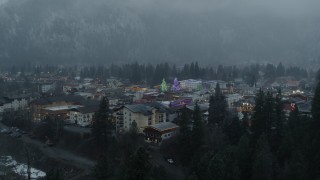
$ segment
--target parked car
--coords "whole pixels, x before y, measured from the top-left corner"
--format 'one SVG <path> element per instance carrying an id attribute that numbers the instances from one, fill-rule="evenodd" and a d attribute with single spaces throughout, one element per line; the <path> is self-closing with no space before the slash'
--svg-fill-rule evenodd
<path id="1" fill-rule="evenodd" d="M 171 157 L 169 157 L 165 156 L 164 159 L 170 164 L 175 165 L 175 162 L 173 158 Z"/>

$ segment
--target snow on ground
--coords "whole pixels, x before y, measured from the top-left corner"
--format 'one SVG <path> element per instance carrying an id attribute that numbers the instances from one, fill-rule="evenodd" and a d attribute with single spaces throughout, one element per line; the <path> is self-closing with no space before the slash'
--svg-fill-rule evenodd
<path id="1" fill-rule="evenodd" d="M 29 167 L 25 164 L 21 163 L 19 163 L 16 161 L 10 156 L 0 156 L 0 165 L 2 165 L 7 167 L 11 167 L 12 171 L 15 172 L 15 173 L 25 177 L 28 177 L 27 168 Z M 46 176 L 46 173 L 42 171 L 31 167 L 30 170 L 32 179 L 36 179 L 41 178 Z"/>

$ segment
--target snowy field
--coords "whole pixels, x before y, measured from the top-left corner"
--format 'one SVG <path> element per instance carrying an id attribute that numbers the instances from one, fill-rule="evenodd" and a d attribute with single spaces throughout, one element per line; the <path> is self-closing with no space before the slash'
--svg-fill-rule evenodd
<path id="1" fill-rule="evenodd" d="M 28 176 L 27 169 L 28 169 L 26 164 L 20 163 L 19 163 L 16 161 L 10 156 L 0 156 L 0 166 L 3 166 L 8 167 L 15 173 L 19 175 L 23 176 L 27 178 Z M 32 179 L 36 179 L 41 178 L 46 176 L 46 173 L 42 171 L 31 167 L 30 170 Z"/>

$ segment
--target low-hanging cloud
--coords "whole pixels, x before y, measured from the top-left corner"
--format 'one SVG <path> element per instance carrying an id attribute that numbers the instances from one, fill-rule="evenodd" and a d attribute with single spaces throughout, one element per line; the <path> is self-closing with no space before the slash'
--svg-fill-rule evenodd
<path id="1" fill-rule="evenodd" d="M 262 14 L 274 16 L 285 17 L 320 17 L 319 9 L 320 5 L 320 0 L 160 0 L 123 0 L 118 2 L 120 4 L 144 10 L 152 9 L 156 9 L 166 11 L 175 11 L 197 13 L 220 12 L 239 15 L 251 15 Z"/>

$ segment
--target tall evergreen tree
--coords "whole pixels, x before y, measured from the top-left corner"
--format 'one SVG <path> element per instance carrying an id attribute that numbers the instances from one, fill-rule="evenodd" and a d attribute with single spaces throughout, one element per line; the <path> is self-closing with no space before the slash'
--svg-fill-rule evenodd
<path id="1" fill-rule="evenodd" d="M 320 145 L 320 140 L 319 142 L 320 136 L 320 130 L 319 132 L 320 124 L 320 83 L 318 83 L 314 96 L 312 103 L 312 108 L 311 110 L 313 119 L 308 130 L 309 137 L 308 138 L 307 151 L 306 156 L 307 154 L 309 164 L 308 169 L 308 173 L 310 174 L 310 178 L 313 179 L 319 179 L 320 177 L 320 170 L 319 172 L 320 166 L 320 151 L 319 153 Z"/>
<path id="2" fill-rule="evenodd" d="M 197 102 L 194 109 L 193 118 L 193 124 L 191 136 L 192 149 L 195 153 L 203 145 L 204 141 L 204 127 L 202 118 L 199 106 Z"/>
<path id="3" fill-rule="evenodd" d="M 267 92 L 264 107 L 264 112 L 265 118 L 264 123 L 265 121 L 265 126 L 263 130 L 267 135 L 270 140 L 271 137 L 271 131 L 275 128 L 274 125 L 275 120 L 276 116 L 274 106 L 275 108 L 275 104 L 273 96 L 271 92 Z"/>
<path id="4" fill-rule="evenodd" d="M 294 150 L 292 157 L 288 162 L 284 168 L 284 172 L 283 179 L 290 180 L 301 180 L 308 179 L 309 176 L 307 172 L 307 166 L 306 161 L 303 156 L 302 152 L 301 152 L 298 150 Z"/>
<path id="5" fill-rule="evenodd" d="M 237 145 L 242 135 L 242 130 L 239 118 L 238 117 L 234 117 L 230 123 L 226 125 L 225 130 L 226 136 L 227 134 L 229 144 L 233 145 Z"/>
<path id="6" fill-rule="evenodd" d="M 112 124 L 110 119 L 109 118 L 109 102 L 107 98 L 108 97 L 103 97 L 100 103 L 99 109 L 98 112 L 95 113 L 93 122 L 92 127 L 92 133 L 95 139 L 99 146 L 103 147 L 105 149 L 107 146 L 107 140 L 109 131 L 113 130 L 112 129 Z"/>
<path id="7" fill-rule="evenodd" d="M 190 71 L 189 69 L 190 75 L 188 75 L 192 78 L 195 78 L 195 65 L 193 61 L 190 66 Z"/>
<path id="8" fill-rule="evenodd" d="M 191 145 L 191 134 L 192 132 L 190 128 L 190 117 L 188 113 L 186 108 L 184 108 L 181 113 L 179 125 L 180 125 L 180 130 L 178 138 L 179 145 L 179 149 L 180 159 L 183 164 L 188 164 L 189 160 L 188 158 L 192 157 L 192 150 L 190 149 Z"/>
<path id="9" fill-rule="evenodd" d="M 280 62 L 277 67 L 276 70 L 276 74 L 278 77 L 286 75 L 285 74 L 285 68 L 282 64 L 281 62 Z"/>
<path id="10" fill-rule="evenodd" d="M 252 130 L 254 134 L 253 136 L 255 141 L 258 139 L 259 139 L 260 135 L 264 132 L 266 124 L 265 123 L 265 102 L 265 93 L 260 89 L 255 98 L 255 105 L 253 117 L 252 126 Z"/>
<path id="11" fill-rule="evenodd" d="M 131 157 L 127 165 L 125 173 L 125 179 L 128 180 L 147 180 L 151 179 L 151 176 L 152 164 L 151 164 L 149 159 L 149 155 L 144 148 L 140 147 Z"/>
<path id="12" fill-rule="evenodd" d="M 199 62 L 195 62 L 194 71 L 194 78 L 197 78 L 195 79 L 200 78 L 200 69 L 198 63 Z"/>
<path id="13" fill-rule="evenodd" d="M 285 118 L 284 107 L 282 99 L 282 95 L 281 90 L 279 90 L 276 96 L 275 101 L 275 118 L 273 124 L 272 122 L 273 130 L 271 140 L 271 148 L 272 152 L 276 152 L 281 144 L 282 139 L 284 134 L 284 124 Z"/>
<path id="14" fill-rule="evenodd" d="M 237 149 L 237 160 L 240 171 L 240 179 L 243 180 L 247 180 L 251 178 L 252 170 L 252 150 L 250 142 L 248 135 L 243 135 L 245 136 L 242 136 L 239 142 Z"/>
<path id="15" fill-rule="evenodd" d="M 253 166 L 252 173 L 253 171 L 252 179 L 255 180 L 259 179 L 260 180 L 272 180 L 273 178 L 273 163 L 272 154 L 270 151 L 270 149 L 267 136 L 264 134 L 262 134 L 259 139 L 258 142 L 257 147 L 257 151 L 254 163 L 253 162 Z"/>
<path id="16" fill-rule="evenodd" d="M 217 83 L 214 96 L 212 96 L 210 97 L 209 106 L 209 112 L 208 123 L 212 125 L 222 125 L 227 115 L 227 103 L 224 96 L 221 91 L 219 83 Z"/>
<path id="17" fill-rule="evenodd" d="M 228 147 L 217 153 L 210 161 L 208 165 L 208 171 L 209 171 L 207 179 L 222 180 L 228 179 L 229 180 L 239 180 L 240 178 L 240 173 L 239 168 L 237 162 L 236 153 L 236 149 L 232 146 L 228 146 Z"/>
<path id="18" fill-rule="evenodd" d="M 298 149 L 297 150 L 302 148 L 305 134 L 304 130 L 305 126 L 305 122 L 303 122 L 300 116 L 299 112 L 298 107 L 295 107 L 290 113 L 285 129 L 285 133 L 281 144 L 278 153 L 278 157 L 279 161 L 282 166 L 286 163 L 284 162 L 287 161 L 292 158 L 292 153 L 294 149 Z"/>
<path id="19" fill-rule="evenodd" d="M 312 110 L 311 108 L 313 119 L 318 123 L 316 124 L 320 125 L 320 82 L 319 82 L 316 88 L 313 100 L 312 101 Z M 319 125 L 318 127 L 320 127 Z"/>
<path id="20" fill-rule="evenodd" d="M 316 76 L 316 80 L 319 81 L 320 81 L 320 68 L 317 72 Z"/>
<path id="21" fill-rule="evenodd" d="M 98 161 L 94 168 L 93 174 L 94 172 L 94 177 L 98 180 L 102 180 L 109 179 L 114 176 L 114 166 L 109 159 L 105 154 L 103 154 Z"/>

